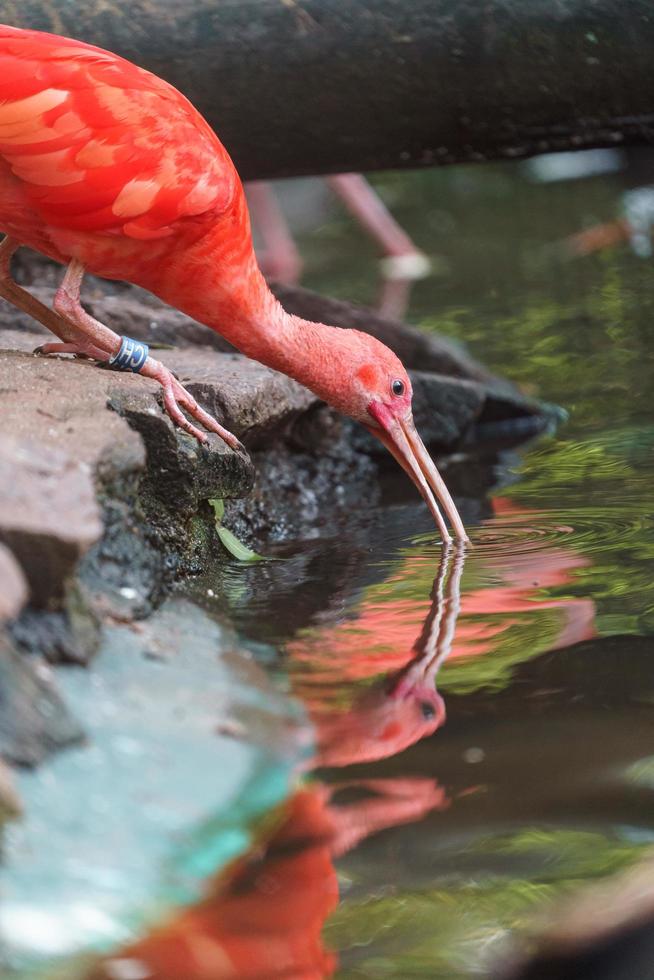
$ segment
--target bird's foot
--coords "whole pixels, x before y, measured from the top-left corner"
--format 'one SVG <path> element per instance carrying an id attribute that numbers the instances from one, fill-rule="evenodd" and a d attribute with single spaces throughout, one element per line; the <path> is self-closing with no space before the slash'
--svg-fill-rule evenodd
<path id="1" fill-rule="evenodd" d="M 182 408 L 208 431 L 217 434 L 231 449 L 244 453 L 245 449 L 238 439 L 207 412 L 199 406 L 197 402 L 167 367 L 149 356 L 139 373 L 157 381 L 162 385 L 164 406 L 167 413 L 175 424 L 204 444 L 207 440 L 207 434 L 190 422 L 183 413 Z"/>
<path id="2" fill-rule="evenodd" d="M 238 439 L 207 412 L 199 406 L 197 402 L 178 380 L 171 371 L 158 361 L 148 356 L 145 362 L 137 372 L 160 383 L 163 390 L 164 408 L 175 424 L 194 437 L 202 444 L 207 442 L 207 434 L 189 421 L 181 409 L 183 409 L 209 432 L 217 434 L 228 446 L 236 451 L 245 452 L 244 448 Z M 44 344 L 35 349 L 34 353 L 42 355 L 59 354 L 70 354 L 107 363 L 111 360 L 105 351 L 91 344 L 54 342 Z"/>

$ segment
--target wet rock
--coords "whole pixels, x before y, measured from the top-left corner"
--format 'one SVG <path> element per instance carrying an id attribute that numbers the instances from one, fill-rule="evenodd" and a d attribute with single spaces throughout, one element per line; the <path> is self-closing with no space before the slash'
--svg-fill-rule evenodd
<path id="1" fill-rule="evenodd" d="M 153 409 L 151 395 L 113 389 L 109 403 L 140 436 L 146 451 L 146 463 L 133 488 L 106 489 L 103 493 L 104 533 L 100 542 L 87 555 L 80 568 L 80 578 L 92 595 L 95 608 L 118 619 L 141 618 L 151 613 L 181 571 L 192 571 L 210 559 L 216 548 L 207 500 L 214 497 L 227 498 L 247 494 L 252 484 L 253 468 L 249 458 L 228 448 L 219 437 L 211 434 L 203 447 L 194 438 L 179 432 L 161 411 Z"/>
<path id="2" fill-rule="evenodd" d="M 0 538 L 18 559 L 29 583 L 31 598 L 36 605 L 44 606 L 51 598 L 60 599 L 77 562 L 102 532 L 100 516 L 90 472 L 81 462 L 44 442 L 3 435 L 0 439 Z"/>
<path id="3" fill-rule="evenodd" d="M 26 581 L 20 567 L 9 550 L 0 544 L 0 624 L 15 617 L 26 602 L 28 593 Z"/>
<path id="4" fill-rule="evenodd" d="M 23 350 L 0 350 L 4 387 L 0 394 L 0 409 L 13 435 L 11 452 L 0 443 L 5 476 L 23 521 L 25 512 L 22 484 L 14 478 L 18 453 L 33 502 L 33 526 L 8 540 L 11 514 L 5 501 L 0 507 L 0 535 L 20 557 L 31 585 L 33 607 L 49 610 L 38 622 L 29 610 L 15 628 L 15 639 L 24 650 L 37 651 L 51 659 L 82 660 L 89 658 L 90 617 L 77 616 L 75 636 L 70 628 L 73 611 L 84 607 L 101 615 L 127 619 L 148 615 L 180 572 L 198 569 L 218 547 L 207 502 L 211 497 L 245 497 L 252 486 L 253 468 L 249 458 L 231 450 L 213 434 L 205 446 L 176 429 L 161 409 L 159 386 L 145 379 L 103 371 L 88 362 L 31 356 L 28 352 L 40 341 L 37 333 L 0 332 L 0 347 L 12 345 Z M 268 445 L 290 436 L 295 424 L 317 405 L 317 398 L 296 383 L 245 358 L 196 348 L 162 352 L 161 356 L 204 405 L 250 445 Z M 303 485 L 302 518 L 305 524 L 317 515 L 319 493 L 328 484 L 326 467 L 305 455 L 304 472 L 323 470 L 298 481 Z M 265 471 L 272 497 L 282 484 L 287 490 L 285 521 L 297 504 L 292 453 Z M 257 524 L 266 521 L 265 500 L 252 501 Z M 337 461 L 342 479 L 353 468 L 353 458 Z M 84 588 L 73 597 L 71 581 L 76 567 Z M 43 562 L 45 534 L 37 522 L 42 519 L 48 529 L 50 549 Z M 361 459 L 354 467 L 363 472 L 367 464 Z"/>
<path id="5" fill-rule="evenodd" d="M 210 436 L 207 448 L 176 430 L 158 403 L 159 385 L 146 379 L 103 371 L 88 362 L 33 357 L 26 352 L 38 343 L 39 335 L 17 332 L 0 336 L 0 348 L 18 341 L 23 351 L 0 350 L 0 369 L 3 379 L 0 408 L 10 435 L 0 439 L 0 536 L 20 561 L 30 584 L 32 605 L 57 612 L 66 607 L 69 619 L 72 613 L 69 583 L 82 557 L 89 593 L 94 602 L 104 593 L 114 594 L 100 611 L 126 616 L 148 612 L 165 582 L 174 576 L 181 552 L 190 545 L 193 531 L 189 524 L 205 498 L 247 493 L 253 473 L 250 460 L 229 450 L 218 437 Z M 62 625 L 51 617 L 50 648 L 62 647 Z M 78 659 L 72 642 L 68 659 Z"/>
<path id="6" fill-rule="evenodd" d="M 9 767 L 5 763 L 0 760 L 0 826 L 5 819 L 17 816 L 22 812 L 23 807 L 15 785 L 14 775 Z"/>
<path id="7" fill-rule="evenodd" d="M 115 389 L 110 392 L 109 405 L 123 417 L 140 436 L 145 447 L 147 456 L 139 492 L 152 510 L 160 506 L 170 507 L 185 517 L 193 516 L 201 502 L 212 496 L 221 495 L 227 497 L 248 493 L 253 477 L 252 465 L 247 455 L 231 450 L 218 435 L 210 433 L 206 443 L 201 445 L 195 438 L 179 431 L 166 414 L 153 407 L 151 396 L 145 393 Z"/>
<path id="8" fill-rule="evenodd" d="M 225 523 L 240 539 L 256 544 L 261 541 L 278 542 L 292 538 L 307 539 L 330 533 L 345 511 L 360 509 L 362 499 L 369 506 L 377 502 L 380 492 L 377 478 L 377 467 L 367 454 L 360 452 L 343 428 L 337 441 L 322 453 L 300 451 L 286 445 L 278 445 L 254 454 L 256 477 L 252 493 L 246 498 L 230 501 L 226 513 Z"/>
<path id="9" fill-rule="evenodd" d="M 74 584 L 69 587 L 64 598 L 64 609 L 60 611 L 37 608 L 29 605 L 12 625 L 9 632 L 13 642 L 22 653 L 43 657 L 51 663 L 87 663 L 97 650 L 99 643 L 99 620 L 91 604 L 86 600 L 76 609 L 75 595 L 78 590 Z"/>
<path id="10" fill-rule="evenodd" d="M 493 378 L 487 381 L 455 378 L 433 373 L 412 370 L 410 374 L 414 391 L 414 418 L 424 441 L 434 447 L 445 449 L 495 440 L 500 443 L 518 443 L 541 432 L 551 424 L 551 416 L 542 405 L 524 396 L 508 382 Z"/>
<path id="11" fill-rule="evenodd" d="M 486 393 L 483 385 L 477 382 L 448 378 L 441 375 L 429 374 L 423 371 L 412 371 L 411 377 L 414 393 L 414 420 L 424 442 L 444 447 L 453 445 L 464 437 L 476 420 L 480 417 L 486 403 Z"/>
<path id="12" fill-rule="evenodd" d="M 32 605 L 60 609 L 64 604 L 68 585 L 80 559 L 102 535 L 101 505 L 98 487 L 103 484 L 128 500 L 145 463 L 145 450 L 139 437 L 120 416 L 107 410 L 108 388 L 115 380 L 86 362 L 38 358 L 25 353 L 39 343 L 39 335 L 21 334 L 21 352 L 6 347 L 16 342 L 16 335 L 0 335 L 0 371 L 4 382 L 0 395 L 0 411 L 10 435 L 0 439 L 0 472 L 5 489 L 0 496 L 0 536 L 20 560 L 30 585 Z"/>
<path id="13" fill-rule="evenodd" d="M 26 581 L 20 568 L 11 553 L 4 546 L 0 545 L 0 676 L 2 672 L 2 661 L 3 651 L 9 648 L 9 639 L 3 631 L 5 622 L 15 618 L 27 600 L 28 590 Z M 14 783 L 13 775 L 9 767 L 0 758 L 0 827 L 6 819 L 18 815 L 22 810 L 22 805 Z M 0 704 L 2 701 L 2 692 L 0 688 Z"/>
<path id="14" fill-rule="evenodd" d="M 0 640 L 0 754 L 6 761 L 23 766 L 35 766 L 54 751 L 81 741 L 84 733 L 68 710 L 57 689 L 49 668 L 44 665 L 35 663 L 18 654 L 6 640 Z"/>

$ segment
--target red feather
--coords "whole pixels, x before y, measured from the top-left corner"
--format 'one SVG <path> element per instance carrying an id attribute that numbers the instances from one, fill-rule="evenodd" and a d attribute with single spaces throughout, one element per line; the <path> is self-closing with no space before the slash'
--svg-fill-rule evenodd
<path id="1" fill-rule="evenodd" d="M 141 239 L 174 236 L 185 218 L 206 216 L 211 223 L 228 208 L 240 190 L 238 177 L 224 148 L 203 118 L 177 90 L 152 74 L 108 52 L 78 42 L 46 34 L 0 26 L 0 211 L 4 216 L 3 197 L 22 198 L 28 227 L 38 218 L 45 227 L 82 232 L 101 232 Z M 14 225 L 10 231 L 25 240 Z"/>

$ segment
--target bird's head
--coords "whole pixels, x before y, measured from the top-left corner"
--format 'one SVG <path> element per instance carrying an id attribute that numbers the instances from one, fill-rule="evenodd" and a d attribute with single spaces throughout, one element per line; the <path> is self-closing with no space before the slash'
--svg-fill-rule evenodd
<path id="1" fill-rule="evenodd" d="M 329 328 L 329 343 L 324 345 L 319 371 L 308 382 L 308 386 L 338 410 L 363 424 L 393 455 L 413 481 L 429 507 L 445 542 L 451 539 L 439 508 L 438 501 L 448 518 L 456 537 L 464 542 L 468 539 L 459 514 L 443 480 L 436 468 L 416 429 L 412 414 L 412 387 L 410 379 L 401 361 L 391 350 L 375 338 L 359 331 Z"/>

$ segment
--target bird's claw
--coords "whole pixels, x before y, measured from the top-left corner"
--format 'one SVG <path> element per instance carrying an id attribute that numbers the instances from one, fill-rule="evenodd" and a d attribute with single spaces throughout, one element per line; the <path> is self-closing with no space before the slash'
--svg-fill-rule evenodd
<path id="1" fill-rule="evenodd" d="M 85 349 L 79 345 L 74 343 L 62 343 L 54 342 L 40 345 L 33 350 L 33 355 L 45 356 L 55 354 L 70 354 L 76 357 L 94 360 L 99 352 L 94 349 Z"/>
<path id="2" fill-rule="evenodd" d="M 235 451 L 245 454 L 246 450 L 237 438 L 201 407 L 170 370 L 158 361 L 149 357 L 138 373 L 157 381 L 161 384 L 163 391 L 163 400 L 165 410 L 174 423 L 204 445 L 208 440 L 207 432 L 213 432 Z M 107 354 L 93 347 L 85 348 L 79 344 L 71 343 L 46 343 L 36 348 L 33 353 L 39 355 L 62 354 L 70 354 L 81 357 L 95 359 L 102 358 L 106 365 Z M 203 426 L 204 431 L 196 426 L 187 418 L 182 409 Z"/>
<path id="3" fill-rule="evenodd" d="M 209 432 L 216 433 L 232 450 L 245 454 L 245 449 L 239 440 L 199 405 L 193 396 L 188 392 L 171 371 L 153 358 L 149 358 L 140 373 L 159 382 L 163 390 L 163 400 L 165 410 L 174 423 L 198 440 L 202 444 L 206 444 L 208 440 L 207 433 L 195 426 L 184 414 L 183 409 Z"/>

